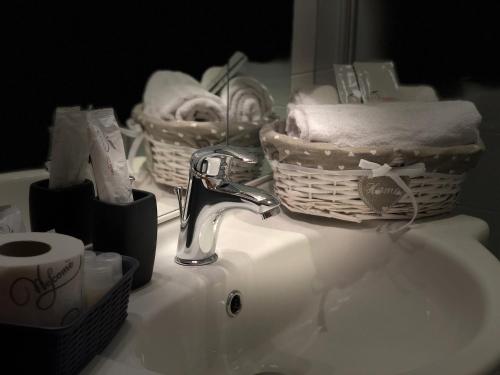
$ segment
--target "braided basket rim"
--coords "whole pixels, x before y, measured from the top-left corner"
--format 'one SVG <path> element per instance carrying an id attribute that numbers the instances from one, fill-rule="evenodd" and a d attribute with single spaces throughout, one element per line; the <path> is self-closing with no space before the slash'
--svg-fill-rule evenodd
<path id="1" fill-rule="evenodd" d="M 393 153 L 395 149 L 399 151 L 408 151 L 412 152 L 418 150 L 423 155 L 440 153 L 441 154 L 474 154 L 485 150 L 485 144 L 480 137 L 478 143 L 472 144 L 453 146 L 442 147 L 428 146 L 422 146 L 414 148 L 397 147 L 391 146 L 367 147 L 340 147 L 328 142 L 311 142 L 287 135 L 284 131 L 284 121 L 278 119 L 263 126 L 260 131 L 261 140 L 266 137 L 266 142 L 283 145 L 288 144 L 292 144 L 297 147 L 304 149 L 335 150 L 346 152 L 363 153 L 369 153 L 375 148 L 379 154 L 388 153 Z"/>

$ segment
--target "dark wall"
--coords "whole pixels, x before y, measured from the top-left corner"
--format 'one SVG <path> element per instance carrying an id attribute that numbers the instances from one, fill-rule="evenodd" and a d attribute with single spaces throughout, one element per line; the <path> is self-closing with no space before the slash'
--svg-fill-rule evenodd
<path id="1" fill-rule="evenodd" d="M 429 83 L 435 85 L 442 96 L 454 96 L 459 88 L 460 81 L 466 79 L 478 80 L 488 84 L 500 84 L 500 55 L 497 50 L 500 43 L 499 17 L 500 13 L 500 2 L 481 0 L 435 0 L 405 1 L 391 0 L 383 2 L 387 5 L 385 10 L 389 15 L 387 29 L 387 54 L 396 62 L 401 82 L 409 83 Z"/>
<path id="2" fill-rule="evenodd" d="M 38 167 L 46 160 L 48 143 L 47 128 L 50 124 L 53 111 L 56 106 L 75 105 L 113 106 L 120 120 L 126 120 L 133 105 L 139 102 L 148 76 L 156 69 L 182 70 L 198 78 L 208 66 L 224 63 L 235 50 L 242 50 L 252 61 L 266 61 L 277 58 L 289 58 L 292 30 L 293 0 L 260 0 L 251 2 L 194 0 L 157 2 L 120 2 L 114 9 L 106 9 L 84 2 L 68 2 L 72 7 L 61 8 L 48 2 L 20 2 L 2 10 L 2 30 L 3 58 L 7 63 L 2 84 L 5 97 L 1 117 L 2 128 L 8 130 L 0 135 L 0 171 Z"/>

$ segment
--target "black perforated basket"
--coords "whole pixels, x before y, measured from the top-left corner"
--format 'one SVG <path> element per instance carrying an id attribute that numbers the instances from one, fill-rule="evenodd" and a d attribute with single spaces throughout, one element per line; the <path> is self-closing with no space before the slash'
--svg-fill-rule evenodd
<path id="1" fill-rule="evenodd" d="M 4 324 L 0 323 L 0 362 L 2 367 L 7 373 L 36 374 L 64 375 L 77 374 L 89 362 L 107 346 L 126 319 L 128 303 L 133 275 L 139 265 L 138 261 L 130 257 L 123 256 L 123 277 L 99 302 L 89 309 L 75 321 L 65 327 L 49 328 Z"/>

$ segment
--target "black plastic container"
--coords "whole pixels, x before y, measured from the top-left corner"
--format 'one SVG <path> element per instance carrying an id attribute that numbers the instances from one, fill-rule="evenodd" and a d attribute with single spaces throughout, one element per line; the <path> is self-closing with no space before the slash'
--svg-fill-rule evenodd
<path id="1" fill-rule="evenodd" d="M 58 328 L 46 328 L 0 323 L 0 355 L 2 369 L 5 369 L 5 373 L 31 374 L 73 375 L 81 371 L 90 361 L 106 347 L 115 335 L 127 317 L 127 310 L 133 274 L 139 266 L 137 260 L 129 257 L 123 257 L 122 263 L 123 271 L 123 277 L 103 298 L 75 321 L 66 326 Z"/>
<path id="2" fill-rule="evenodd" d="M 139 261 L 140 265 L 133 279 L 132 289 L 142 286 L 151 280 L 156 252 L 157 230 L 157 209 L 155 195 L 149 192 L 133 189 L 133 195 L 134 201 L 126 204 L 115 204 L 103 202 L 96 198 L 93 202 L 93 247 L 98 251 L 106 252 L 111 251 L 135 258 Z"/>
<path id="3" fill-rule="evenodd" d="M 88 244 L 92 242 L 92 228 L 91 221 L 92 209 L 91 204 L 95 196 L 93 184 L 89 179 L 79 184 L 68 187 L 62 188 L 49 189 L 49 180 L 45 179 L 31 184 L 29 194 L 29 203 L 31 231 L 38 232 L 45 232 L 53 229 L 58 233 L 69 235 L 80 239 L 84 244 Z"/>

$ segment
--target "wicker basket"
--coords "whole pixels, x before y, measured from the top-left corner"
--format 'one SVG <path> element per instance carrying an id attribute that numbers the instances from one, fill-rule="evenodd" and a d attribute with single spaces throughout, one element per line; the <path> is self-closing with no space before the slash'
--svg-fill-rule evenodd
<path id="1" fill-rule="evenodd" d="M 284 134 L 284 122 L 277 121 L 263 127 L 260 133 L 261 141 L 266 156 L 272 166 L 275 184 L 275 191 L 285 207 L 294 212 L 339 219 L 354 222 L 360 222 L 373 219 L 408 219 L 431 216 L 448 212 L 454 208 L 466 171 L 474 167 L 484 148 L 482 144 L 476 144 L 443 148 L 433 147 L 424 147 L 413 150 L 394 149 L 390 147 L 373 149 L 367 148 L 338 148 L 330 143 L 310 143 Z M 380 166 L 387 164 L 395 171 L 417 165 L 425 167 L 422 172 L 411 177 L 402 177 L 410 194 L 405 193 L 381 210 L 377 210 L 368 202 L 360 184 L 372 177 L 372 171 L 360 168 L 359 164 L 362 159 Z"/>
<path id="2" fill-rule="evenodd" d="M 148 167 L 157 183 L 173 186 L 188 186 L 189 164 L 192 153 L 200 148 L 225 142 L 226 137 L 225 124 L 212 122 L 174 121 L 167 121 L 146 115 L 143 110 L 143 106 L 139 104 L 133 109 L 131 121 L 141 126 L 144 131 L 146 141 L 146 152 Z M 238 123 L 232 125 L 229 136 L 230 145 L 246 147 L 248 153 L 253 153 L 260 160 L 264 159 L 259 140 L 259 134 L 260 126 L 248 123 Z M 261 162 L 251 165 L 235 162 L 231 166 L 231 180 L 238 182 L 244 182 L 252 180 L 260 175 Z"/>
<path id="3" fill-rule="evenodd" d="M 140 263 L 134 258 L 122 256 L 123 276 L 96 304 L 85 311 L 77 320 L 63 327 L 39 327 L 4 323 L 0 323 L 0 331 L 2 335 L 2 342 L 0 346 L 3 361 L 2 366 L 6 369 L 11 369 L 16 371 L 7 370 L 2 373 L 69 375 L 76 375 L 97 355 L 103 351 L 117 333 L 126 319 L 130 292 L 133 276 Z"/>

